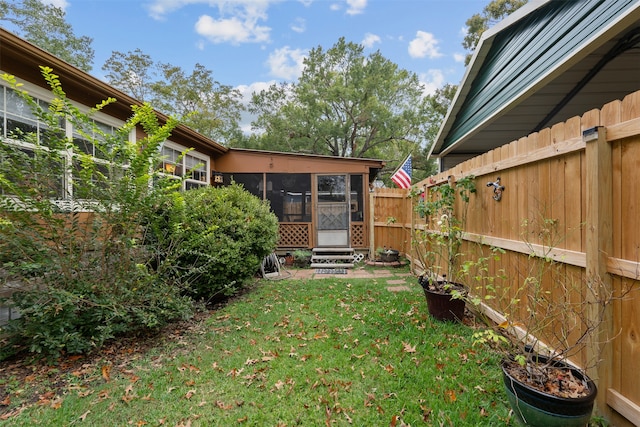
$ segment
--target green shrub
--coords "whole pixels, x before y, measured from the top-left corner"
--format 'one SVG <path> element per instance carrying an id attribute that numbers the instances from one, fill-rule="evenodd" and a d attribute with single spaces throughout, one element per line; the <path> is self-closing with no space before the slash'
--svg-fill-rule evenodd
<path id="1" fill-rule="evenodd" d="M 173 119 L 161 126 L 152 108 L 147 105 L 133 108 L 133 116 L 116 132 L 104 132 L 93 119 L 93 114 L 114 100 L 107 100 L 88 113 L 83 113 L 68 100 L 56 75 L 48 68 L 42 67 L 43 75 L 51 87 L 53 98 L 48 105 L 43 105 L 22 90 L 13 76 L 2 76 L 30 108 L 42 127 L 39 133 L 8 129 L 10 139 L 0 139 L 0 258 L 5 279 L 20 284 L 10 301 L 22 316 L 10 322 L 0 333 L 9 332 L 8 345 L 4 345 L 0 358 L 23 348 L 52 357 L 65 353 L 85 352 L 120 334 L 144 328 L 155 328 L 173 319 L 190 316 L 193 303 L 146 264 L 151 248 L 141 243 L 144 221 L 150 208 L 165 194 L 173 191 L 172 183 L 151 170 L 150 165 L 158 164 L 159 149 L 177 123 Z M 88 155 L 62 132 L 64 122 L 71 122 L 86 144 L 95 148 L 96 158 Z M 127 137 L 137 125 L 148 135 L 133 144 Z M 63 176 L 72 171 L 72 195 L 65 190 Z"/>
<path id="2" fill-rule="evenodd" d="M 177 196 L 173 195 L 166 197 L 150 220 L 149 241 L 164 242 L 164 248 L 161 244 L 154 263 L 164 275 L 178 280 L 187 293 L 195 298 L 209 300 L 215 297 L 233 295 L 257 273 L 264 257 L 275 249 L 278 236 L 278 219 L 270 210 L 268 204 L 244 190 L 241 186 L 235 184 L 227 187 L 194 189 Z"/>

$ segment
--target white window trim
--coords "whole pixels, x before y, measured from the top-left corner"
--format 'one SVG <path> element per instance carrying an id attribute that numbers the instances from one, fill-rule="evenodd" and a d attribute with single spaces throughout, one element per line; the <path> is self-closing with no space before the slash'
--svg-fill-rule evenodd
<path id="1" fill-rule="evenodd" d="M 211 177 L 210 168 L 210 156 L 192 149 L 190 149 L 167 139 L 160 147 L 160 152 L 164 146 L 182 153 L 189 149 L 186 155 L 192 156 L 202 162 L 206 176 L 204 181 L 193 179 L 185 178 L 183 185 L 183 191 L 185 188 L 187 182 L 201 186 L 209 186 Z M 184 156 L 182 160 L 183 176 L 186 174 L 186 162 Z M 169 177 L 173 176 L 170 174 L 162 174 Z M 174 175 L 177 179 L 180 176 Z"/>
<path id="2" fill-rule="evenodd" d="M 73 194 L 73 162 L 74 154 L 72 150 L 68 150 L 65 154 L 66 169 L 63 178 L 63 198 L 52 201 L 63 210 L 70 209 L 77 209 L 77 206 L 83 207 L 79 211 L 92 211 L 97 202 L 86 200 L 74 199 Z M 20 89 L 27 91 L 30 96 L 39 100 L 50 103 L 53 98 L 51 91 L 20 79 L 16 77 L 16 81 L 22 84 Z M 92 119 L 98 122 L 117 128 L 121 128 L 126 122 L 99 111 L 98 111 L 91 114 Z M 34 148 L 34 145 L 20 140 L 7 139 L 3 137 L 6 142 L 19 147 L 27 148 Z M 65 120 L 65 136 L 71 140 L 73 137 L 73 126 L 70 120 Z M 69 99 L 69 101 L 83 113 L 89 113 L 92 108 Z M 128 139 L 130 143 L 135 143 L 136 139 L 136 129 L 134 128 L 129 132 Z M 12 90 L 11 86 L 4 81 L 0 81 L 0 87 Z M 96 158 L 97 162 L 102 160 Z M 5 73 L 1 69 L 0 73 Z"/>

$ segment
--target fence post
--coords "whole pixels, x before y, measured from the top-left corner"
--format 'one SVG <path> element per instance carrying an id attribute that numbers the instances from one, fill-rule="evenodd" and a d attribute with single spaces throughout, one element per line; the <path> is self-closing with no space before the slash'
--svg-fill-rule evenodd
<path id="1" fill-rule="evenodd" d="M 375 257 L 375 191 L 369 191 L 369 225 L 370 223 L 369 232 L 369 259 L 374 261 Z"/>
<path id="2" fill-rule="evenodd" d="M 601 280 L 606 290 L 611 291 L 611 278 L 607 273 L 607 258 L 612 252 L 612 149 L 606 138 L 606 128 L 602 126 L 597 126 L 583 131 L 583 139 L 585 143 L 586 167 L 586 280 Z M 606 320 L 599 325 L 600 329 L 593 339 L 587 343 L 586 354 L 586 362 L 602 360 L 596 368 L 587 373 L 597 382 L 599 390 L 597 400 L 597 407 L 600 413 L 607 411 L 606 400 L 606 390 L 610 386 L 612 366 L 611 332 L 613 328 L 612 307 L 608 306 L 605 316 Z M 599 308 L 597 303 L 597 295 L 587 291 L 586 300 L 589 319 L 596 322 L 599 315 Z"/>

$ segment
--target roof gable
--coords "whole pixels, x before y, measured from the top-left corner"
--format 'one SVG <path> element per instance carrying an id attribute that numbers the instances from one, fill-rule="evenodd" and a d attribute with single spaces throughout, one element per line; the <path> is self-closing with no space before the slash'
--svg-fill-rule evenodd
<path id="1" fill-rule="evenodd" d="M 638 27 L 640 12 L 640 0 L 588 0 L 584 1 L 553 1 L 537 2 L 526 5 L 500 24 L 485 33 L 480 42 L 431 152 L 439 157 L 451 152 L 481 153 L 562 120 L 615 99 L 619 92 L 625 94 L 640 88 L 640 65 L 621 76 L 629 81 L 617 89 L 607 88 L 609 99 L 601 100 L 591 96 L 588 101 L 582 100 L 579 107 L 566 108 L 581 91 L 580 82 L 589 77 L 595 67 L 605 66 L 621 52 L 611 52 L 611 44 Z M 490 142 L 468 144 L 468 140 L 487 128 L 490 124 L 494 126 L 493 147 Z M 518 110 L 518 106 L 528 106 L 528 111 Z M 593 102 L 593 106 L 585 108 L 584 102 Z"/>

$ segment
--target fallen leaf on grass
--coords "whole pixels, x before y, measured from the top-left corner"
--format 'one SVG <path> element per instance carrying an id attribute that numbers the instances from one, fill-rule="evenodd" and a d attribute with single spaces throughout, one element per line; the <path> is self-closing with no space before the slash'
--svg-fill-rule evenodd
<path id="1" fill-rule="evenodd" d="M 238 368 L 233 368 L 228 374 L 227 372 L 227 376 L 231 376 L 234 379 L 244 371 L 244 368 L 236 369 Z"/>
<path id="2" fill-rule="evenodd" d="M 225 410 L 229 410 L 233 408 L 233 405 L 229 404 L 228 405 L 221 401 L 216 401 L 216 406 L 220 409 Z"/>
<path id="3" fill-rule="evenodd" d="M 446 392 L 448 397 L 450 401 L 450 402 L 454 402 L 458 399 L 457 398 L 455 391 L 451 390 L 450 390 Z"/>
<path id="4" fill-rule="evenodd" d="M 191 399 L 196 392 L 196 390 L 192 389 L 187 392 L 184 397 L 188 400 Z"/>
<path id="5" fill-rule="evenodd" d="M 200 369 L 193 365 L 182 364 L 181 366 L 177 368 L 180 372 L 184 372 L 184 371 L 188 370 L 191 372 L 200 372 Z"/>
<path id="6" fill-rule="evenodd" d="M 26 408 L 26 406 L 22 406 L 24 407 L 17 408 L 12 411 L 0 415 L 0 420 L 6 420 L 15 416 L 17 416 L 23 412 Z"/>
<path id="7" fill-rule="evenodd" d="M 79 391 L 78 390 L 77 396 L 81 398 L 86 397 L 94 393 L 94 390 L 88 389 L 89 390 Z"/>
<path id="8" fill-rule="evenodd" d="M 79 417 L 80 421 L 85 421 L 86 419 L 86 418 L 91 411 L 89 410 L 86 411 L 86 412 Z"/>
<path id="9" fill-rule="evenodd" d="M 394 373 L 395 368 L 390 364 L 383 366 L 383 368 L 384 370 L 391 374 L 395 374 Z"/>
<path id="10" fill-rule="evenodd" d="M 61 398 L 55 398 L 51 403 L 50 407 L 53 409 L 59 409 L 62 405 L 63 399 Z"/>
<path id="11" fill-rule="evenodd" d="M 407 353 L 415 353 L 416 351 L 416 345 L 412 346 L 408 343 L 403 342 L 403 351 Z"/>
<path id="12" fill-rule="evenodd" d="M 126 403 L 128 403 L 133 400 L 136 396 L 132 394 L 133 390 L 133 384 L 129 384 L 125 389 L 125 393 L 122 397 L 121 399 Z"/>
<path id="13" fill-rule="evenodd" d="M 52 400 L 55 396 L 56 395 L 52 392 L 47 392 L 40 395 L 39 395 L 37 404 L 40 405 L 47 405 L 51 404 Z"/>
<path id="14" fill-rule="evenodd" d="M 103 379 L 107 382 L 110 382 L 110 375 L 112 366 L 110 365 L 103 365 L 101 369 Z"/>
<path id="15" fill-rule="evenodd" d="M 427 422 L 433 410 L 425 406 L 421 405 L 420 407 L 422 411 L 422 420 L 425 422 Z"/>

